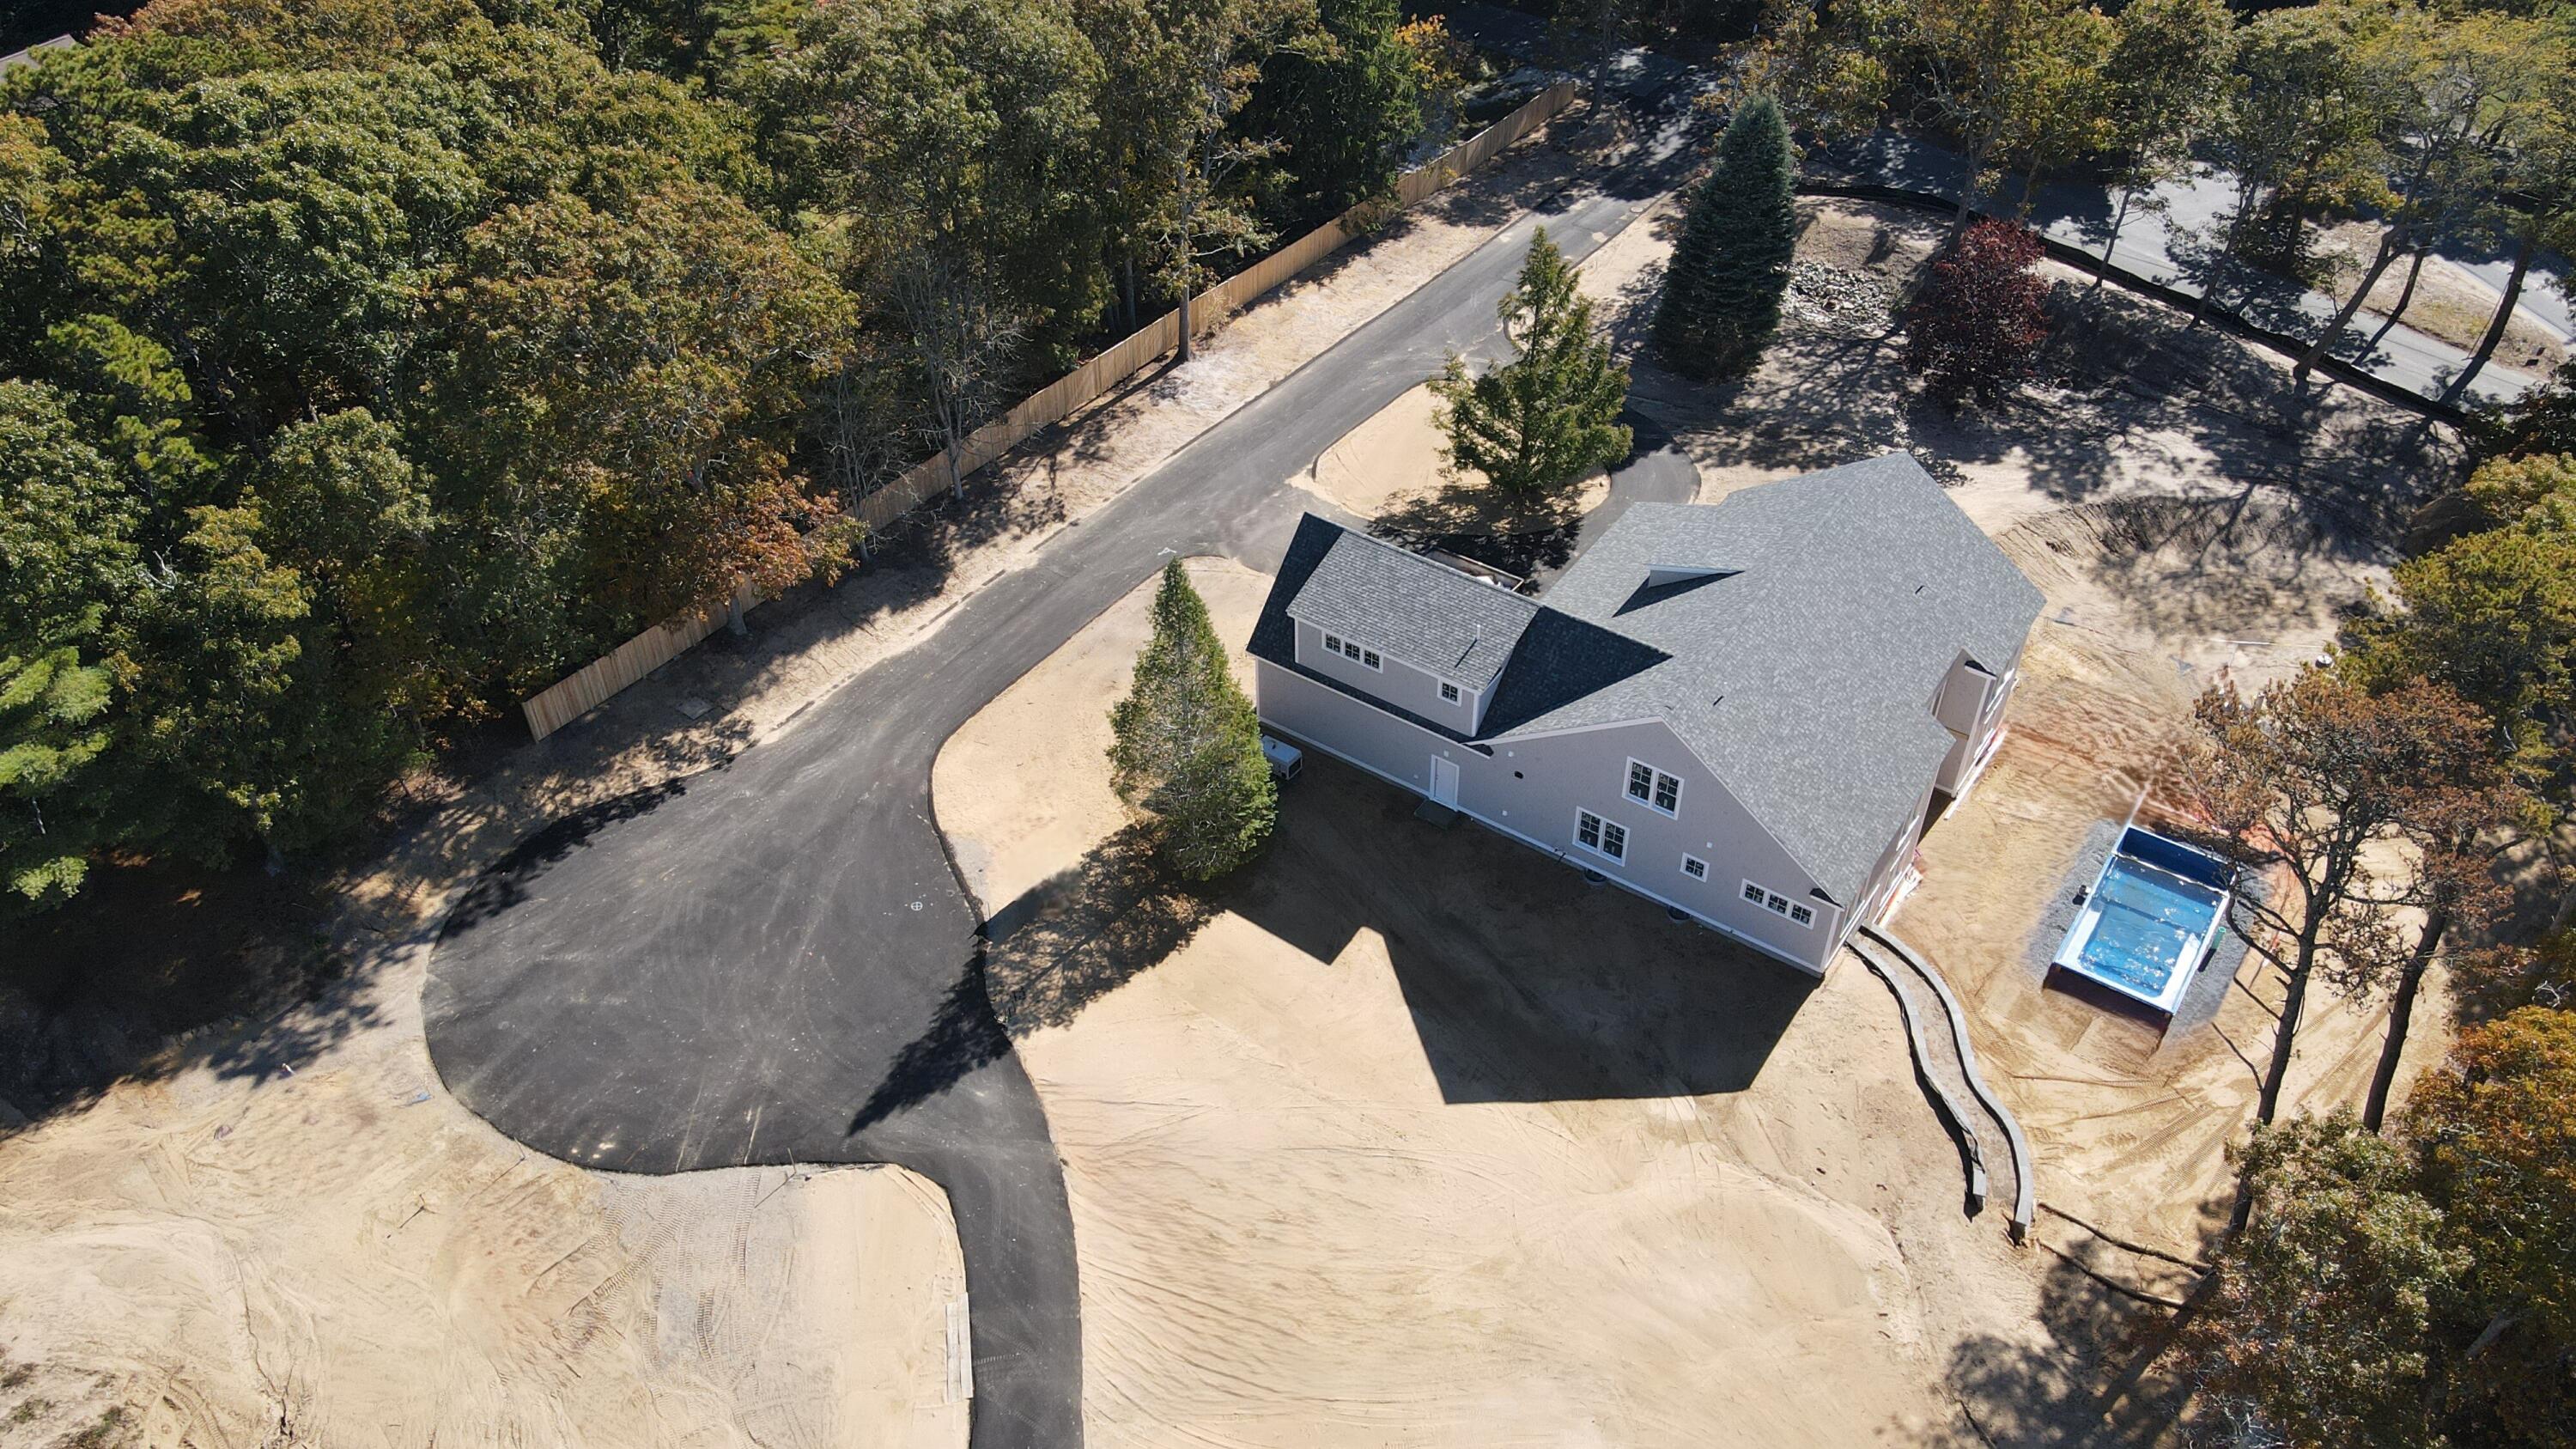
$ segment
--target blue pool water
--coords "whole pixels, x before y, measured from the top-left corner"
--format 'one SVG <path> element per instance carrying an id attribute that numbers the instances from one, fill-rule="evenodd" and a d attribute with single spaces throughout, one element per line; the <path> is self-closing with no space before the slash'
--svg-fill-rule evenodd
<path id="1" fill-rule="evenodd" d="M 2216 918 L 2221 899 L 2219 892 L 2136 861 L 2114 855 L 2093 896 L 2101 914 L 2078 959 L 2087 973 L 2152 999 L 2162 996 L 2175 970 L 2188 964 L 2185 953 L 2196 953 Z"/>
<path id="2" fill-rule="evenodd" d="M 2056 956 L 2056 963 L 2170 1013 L 2209 946 L 2225 907 L 2231 875 L 2225 863 L 2203 852 L 2141 829 L 2127 829 L 2097 878 L 2084 911 Z"/>

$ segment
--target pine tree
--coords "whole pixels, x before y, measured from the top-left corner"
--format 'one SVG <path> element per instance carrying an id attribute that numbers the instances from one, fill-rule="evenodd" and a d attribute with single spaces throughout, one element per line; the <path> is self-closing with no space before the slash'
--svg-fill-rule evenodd
<path id="1" fill-rule="evenodd" d="M 1260 748 L 1257 715 L 1229 672 L 1227 654 L 1202 601 L 1177 558 L 1167 566 L 1152 608 L 1153 633 L 1137 661 L 1131 691 L 1112 708 L 1112 784 L 1122 798 L 1156 817 L 1157 850 L 1170 865 L 1191 880 L 1212 880 L 1248 860 L 1268 838 L 1275 820 L 1276 791 Z"/>
<path id="2" fill-rule="evenodd" d="M 1577 273 L 1542 229 L 1536 232 L 1518 284 L 1499 306 L 1506 334 L 1520 352 L 1515 360 L 1470 379 L 1462 359 L 1452 353 L 1443 375 L 1430 385 L 1443 404 L 1438 417 L 1447 441 L 1442 454 L 1452 469 L 1480 471 L 1516 514 L 1526 514 L 1593 470 L 1624 458 L 1632 443 L 1631 429 L 1618 423 L 1629 384 L 1628 371 L 1614 360 L 1607 340 L 1595 335 L 1592 305 L 1577 289 Z"/>
<path id="3" fill-rule="evenodd" d="M 1788 132 L 1776 100 L 1764 94 L 1739 107 L 1722 135 L 1714 168 L 1690 196 L 1683 232 L 1668 268 L 1664 293 L 1654 321 L 1653 338 L 1659 358 L 1672 370 L 1701 380 L 1749 370 L 1776 329 L 1795 245 L 1794 170 Z"/>

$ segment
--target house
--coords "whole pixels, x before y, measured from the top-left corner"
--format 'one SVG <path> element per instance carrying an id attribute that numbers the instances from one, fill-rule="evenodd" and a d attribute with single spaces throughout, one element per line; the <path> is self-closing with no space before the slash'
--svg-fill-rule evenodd
<path id="1" fill-rule="evenodd" d="M 1855 926 L 1878 919 L 1911 882 L 1913 850 L 1937 793 L 1963 794 L 1993 752 L 2041 594 L 1908 454 L 1895 455 L 1741 490 L 1712 505 L 1634 504 L 1535 600 L 1309 514 L 1299 524 L 1252 638 L 1259 712 L 1267 729 L 1337 757 L 1688 915 L 1777 958 L 1819 974 Z"/>

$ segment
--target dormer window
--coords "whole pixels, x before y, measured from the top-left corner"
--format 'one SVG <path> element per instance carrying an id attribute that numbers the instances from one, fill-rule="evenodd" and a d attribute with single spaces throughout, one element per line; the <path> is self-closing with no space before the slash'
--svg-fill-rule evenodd
<path id="1" fill-rule="evenodd" d="M 1354 641 L 1329 632 L 1323 635 L 1323 646 L 1327 653 L 1337 654 L 1372 671 L 1382 671 L 1382 659 L 1378 652 Z"/>
<path id="2" fill-rule="evenodd" d="M 1676 816 L 1683 782 L 1677 777 L 1633 758 L 1627 762 L 1626 792 L 1630 798 L 1668 816 Z"/>

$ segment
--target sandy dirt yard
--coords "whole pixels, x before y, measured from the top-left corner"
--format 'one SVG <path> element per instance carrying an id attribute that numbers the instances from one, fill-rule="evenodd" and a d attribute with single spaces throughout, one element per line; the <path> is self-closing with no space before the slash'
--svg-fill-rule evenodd
<path id="1" fill-rule="evenodd" d="M 1960 418 L 1914 401 L 1887 308 L 1939 223 L 1840 203 L 1809 207 L 1788 328 L 1752 379 L 1700 389 L 1639 364 L 1637 401 L 1692 454 L 1710 501 L 1737 487 L 1907 446 L 2048 594 L 1998 760 L 1922 843 L 1927 878 L 1893 924 L 1960 988 L 1987 1071 L 2032 1136 L 2043 1213 L 2027 1250 L 1959 1211 L 1959 1163 L 1916 1087 L 1885 990 L 1848 958 L 1812 991 L 1635 901 L 1467 824 L 1445 831 L 1411 818 L 1411 797 L 1325 761 L 1285 794 L 1280 835 L 1264 861 L 1203 898 L 1158 887 L 1104 778 L 1105 718 L 1143 635 L 1143 592 L 1103 617 L 951 741 L 939 772 L 1004 786 L 940 791 L 942 827 L 985 869 L 977 889 L 997 920 L 991 982 L 1057 1124 L 1082 1244 L 1092 1433 L 1106 1444 L 1810 1444 L 2171 1440 L 2185 1386 L 2154 1360 L 2152 1301 L 2187 1291 L 2184 1269 L 2113 1245 L 2084 1223 L 2192 1259 L 2218 1223 L 2278 988 L 2250 963 L 2212 1022 L 2168 1034 L 2041 987 L 2033 947 L 2091 832 L 2126 815 L 2210 681 L 2256 687 L 2312 659 L 2387 565 L 2404 518 L 2457 464 L 2453 439 L 2339 388 L 2293 395 L 2280 363 L 2053 270 L 2060 333 L 2019 402 Z M 2355 1101 L 2378 1042 L 2380 1007 L 2317 993 L 2289 1088 L 2290 1111 Z M 1631 348 L 1670 239 L 1662 214 L 1617 237 L 1585 270 Z M 1265 585 L 1230 563 L 1195 566 L 1226 638 L 1243 641 Z M 1380 419 L 1383 453 L 1422 448 L 1426 418 Z M 1014 776 L 1010 763 L 1042 721 L 1057 759 Z M 2444 1046 L 2428 1029 L 2409 1054 L 2419 1067 Z"/>
<path id="2" fill-rule="evenodd" d="M 1105 783 L 1106 717 L 1145 636 L 1150 583 L 1096 621 L 949 741 L 935 776 L 940 819 L 998 918 L 990 981 L 1044 1099 L 1068 1169 L 1084 1289 L 1087 1432 L 1095 1445 L 1849 1445 L 1935 1442 L 1970 1432 L 1941 1386 L 1953 1358 L 2047 1362 L 2055 1348 L 2037 1321 L 2040 1273 L 2007 1246 L 1999 1221 L 1962 1216 L 1959 1160 L 1914 1084 L 1892 1001 L 1866 972 L 1844 970 L 1819 987 L 1481 829 L 1412 820 L 1413 798 L 1323 759 L 1285 792 L 1279 838 L 1260 863 L 1206 899 L 1159 892 L 1133 858 L 1127 816 Z M 1196 561 L 1191 570 L 1229 642 L 1245 640 L 1268 581 L 1226 561 Z M 1022 767 L 1032 730 L 1049 738 L 1041 763 Z"/>
<path id="3" fill-rule="evenodd" d="M 265 1032 L 198 1042 L 200 1062 L 162 1081 L 124 1084 L 92 1107 L 35 1125 L 0 1148 L 0 1442 L 51 1445 L 106 1422 L 99 1446 L 456 1445 L 961 1446 L 968 1412 L 948 1380 L 952 1308 L 964 1295 L 962 1263 L 944 1193 L 901 1168 L 738 1169 L 663 1178 L 600 1174 L 556 1162 L 506 1141 L 439 1090 L 419 1038 L 416 977 L 407 992 L 331 1004 Z"/>
<path id="4" fill-rule="evenodd" d="M 1318 459 L 1306 484 L 1359 518 L 1417 533 L 1486 533 L 1524 522 L 1505 518 L 1480 470 L 1448 470 L 1441 456 L 1442 436 L 1435 420 L 1439 402 L 1427 384 L 1413 388 L 1339 440 Z M 1568 492 L 1550 518 L 1578 516 L 1598 506 L 1609 490 L 1607 473 L 1596 473 Z"/>

